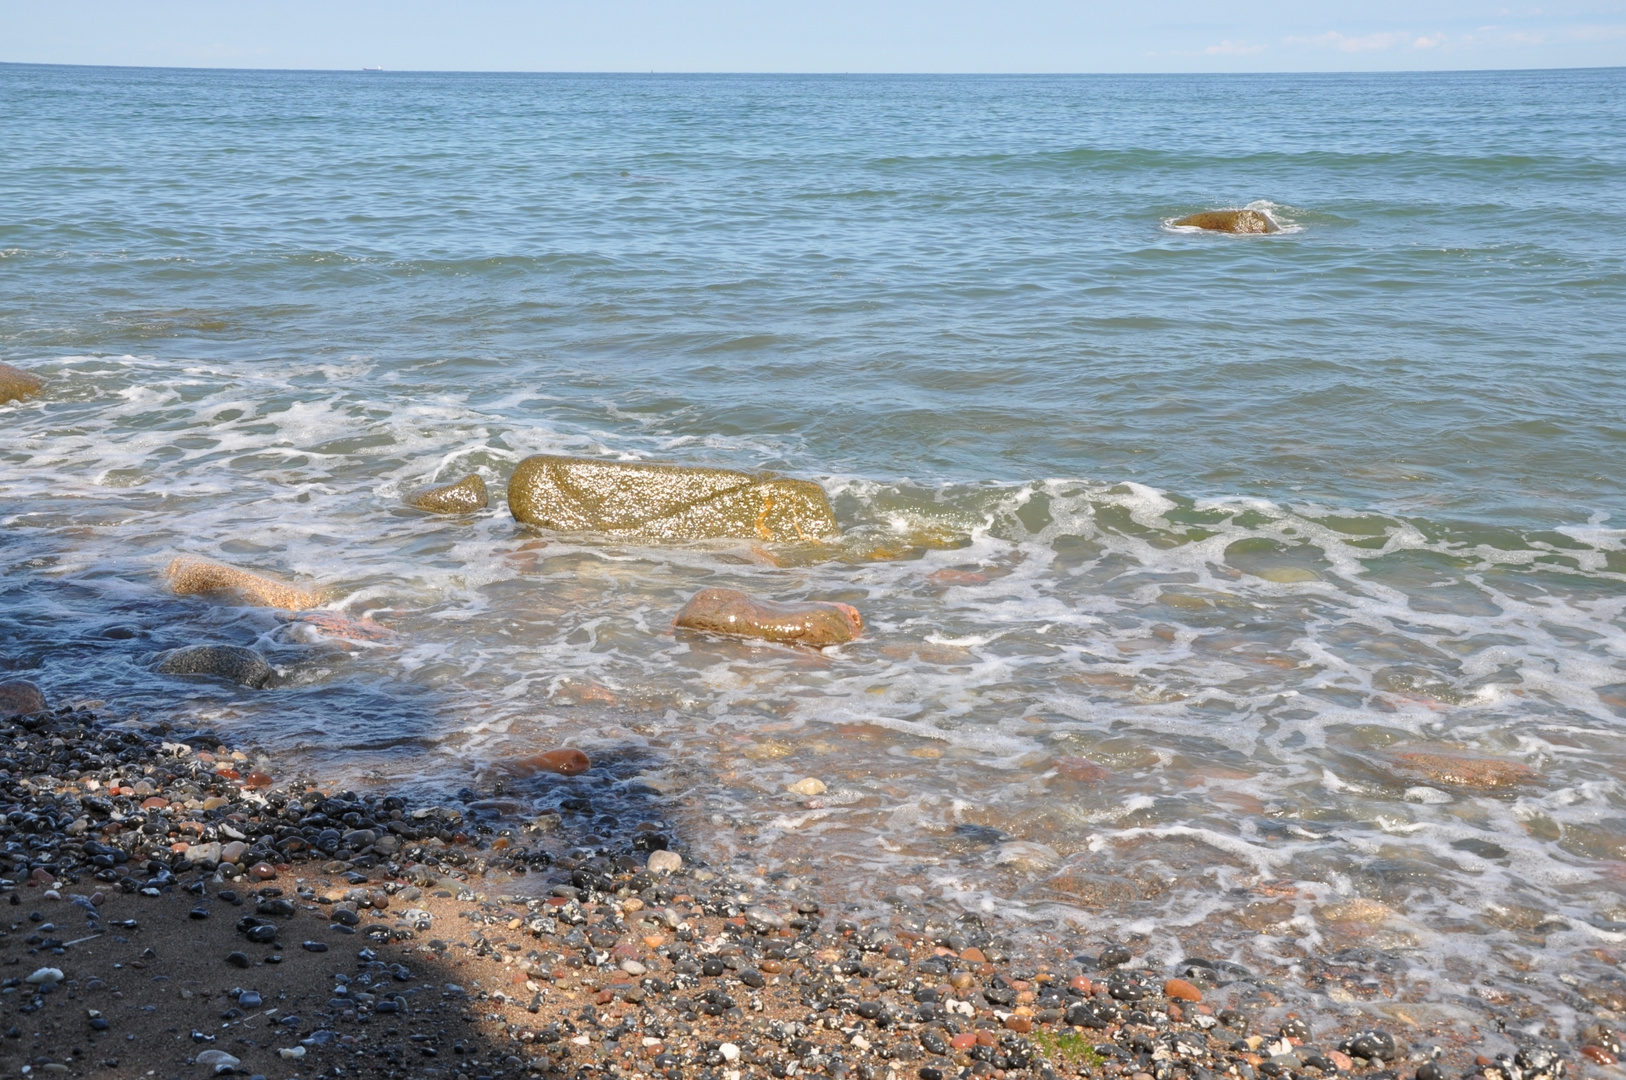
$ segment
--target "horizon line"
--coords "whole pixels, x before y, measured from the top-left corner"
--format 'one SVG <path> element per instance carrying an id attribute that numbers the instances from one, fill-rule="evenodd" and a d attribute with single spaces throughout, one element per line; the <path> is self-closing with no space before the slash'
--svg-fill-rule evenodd
<path id="1" fill-rule="evenodd" d="M 816 70 L 796 71 L 619 69 L 385 68 L 381 66 L 333 67 L 247 67 L 220 65 L 97 64 L 62 62 L 0 60 L 0 67 L 71 68 L 107 70 L 329 74 L 624 76 L 765 77 L 893 78 L 912 77 L 965 78 L 988 77 L 1019 78 L 1090 77 L 1241 76 L 1449 75 L 1608 71 L 1626 71 L 1626 65 L 1557 65 L 1533 67 L 1336 69 L 1276 70 L 1017 71 L 848 71 Z"/>

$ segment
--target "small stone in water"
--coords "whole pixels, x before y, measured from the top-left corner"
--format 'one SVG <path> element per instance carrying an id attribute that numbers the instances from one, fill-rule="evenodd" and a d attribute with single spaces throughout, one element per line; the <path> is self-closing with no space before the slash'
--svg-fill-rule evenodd
<path id="1" fill-rule="evenodd" d="M 826 792 L 827 787 L 824 782 L 816 778 L 808 777 L 788 786 L 787 790 L 793 793 L 805 796 L 815 796 Z"/>

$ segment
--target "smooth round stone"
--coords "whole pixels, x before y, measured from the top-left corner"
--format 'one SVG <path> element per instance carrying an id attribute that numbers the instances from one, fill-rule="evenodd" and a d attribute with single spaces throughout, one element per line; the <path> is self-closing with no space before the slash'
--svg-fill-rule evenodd
<path id="1" fill-rule="evenodd" d="M 238 997 L 237 1002 L 238 1006 L 245 1009 L 259 1008 L 263 1003 L 260 995 L 254 991 L 246 991 Z"/>
<path id="2" fill-rule="evenodd" d="M 645 965 L 634 959 L 624 959 L 620 964 L 621 970 L 633 976 L 643 976 L 647 971 Z"/>

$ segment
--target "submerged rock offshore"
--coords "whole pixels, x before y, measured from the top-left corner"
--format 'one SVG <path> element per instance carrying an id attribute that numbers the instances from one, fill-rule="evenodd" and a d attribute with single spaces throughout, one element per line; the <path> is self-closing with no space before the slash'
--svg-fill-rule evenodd
<path id="1" fill-rule="evenodd" d="M 4 363 L 0 363 L 0 403 L 16 400 L 21 401 L 40 392 L 44 386 L 44 380 L 34 374 Z"/>
<path id="2" fill-rule="evenodd" d="M 540 455 L 521 460 L 510 481 L 507 498 L 513 515 L 519 522 L 553 530 L 672 540 L 733 538 L 785 542 L 815 540 L 835 534 L 839 529 L 825 492 L 816 483 L 761 474 L 703 467 L 618 462 Z"/>
<path id="3" fill-rule="evenodd" d="M 1199 212 L 1176 220 L 1173 224 L 1178 227 L 1191 227 L 1205 230 L 1235 234 L 1263 234 L 1279 232 L 1280 228 L 1270 216 L 1261 211 L 1246 209 L 1232 209 Z"/>

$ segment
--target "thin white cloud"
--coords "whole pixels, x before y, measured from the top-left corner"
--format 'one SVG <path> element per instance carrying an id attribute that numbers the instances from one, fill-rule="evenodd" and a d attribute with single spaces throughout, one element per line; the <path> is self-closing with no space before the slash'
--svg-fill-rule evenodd
<path id="1" fill-rule="evenodd" d="M 1319 48 L 1332 48 L 1345 53 L 1356 53 L 1386 51 L 1397 48 L 1409 48 L 1419 50 L 1429 50 L 1439 48 L 1448 43 L 1445 34 L 1420 35 L 1398 31 L 1381 32 L 1360 36 L 1353 36 L 1334 31 L 1311 37 L 1301 36 L 1284 38 L 1284 43 L 1293 46 L 1309 46 Z"/>
<path id="2" fill-rule="evenodd" d="M 1244 41 L 1233 41 L 1228 39 L 1217 44 L 1208 46 L 1205 51 L 1208 55 L 1252 55 L 1265 51 L 1266 45 L 1250 43 Z"/>

